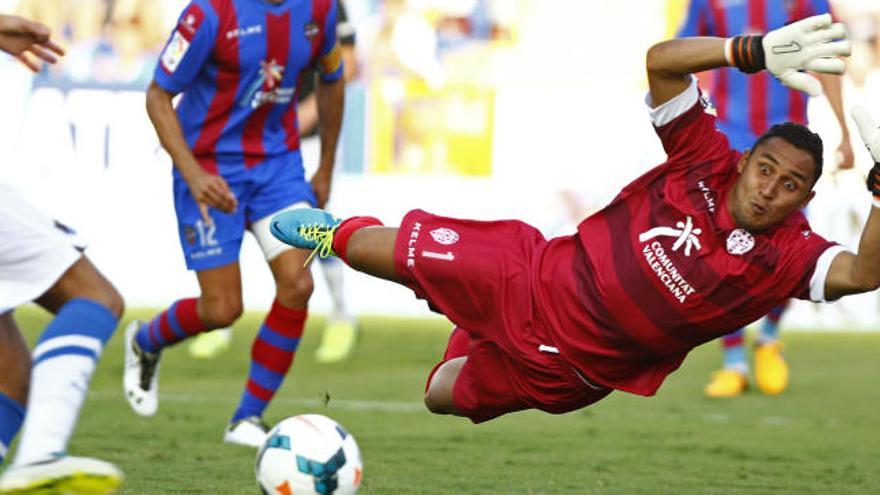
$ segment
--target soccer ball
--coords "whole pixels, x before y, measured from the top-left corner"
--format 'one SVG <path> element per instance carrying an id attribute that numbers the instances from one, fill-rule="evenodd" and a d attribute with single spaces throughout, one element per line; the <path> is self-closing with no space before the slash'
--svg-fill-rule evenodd
<path id="1" fill-rule="evenodd" d="M 361 482 L 363 471 L 359 449 L 355 440 L 340 424 L 325 416 L 314 414 L 305 414 L 284 419 L 267 433 L 267 440 L 258 451 L 256 465 L 256 478 L 264 494 L 291 495 L 315 494 L 320 495 L 342 495 L 355 494 Z"/>

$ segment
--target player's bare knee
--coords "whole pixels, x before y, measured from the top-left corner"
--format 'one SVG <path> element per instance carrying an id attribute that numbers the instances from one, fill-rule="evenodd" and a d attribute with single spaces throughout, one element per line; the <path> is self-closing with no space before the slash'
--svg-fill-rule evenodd
<path id="1" fill-rule="evenodd" d="M 447 405 L 444 400 L 437 396 L 439 394 L 432 394 L 430 388 L 429 391 L 425 394 L 424 399 L 424 403 L 427 409 L 431 412 L 435 414 L 450 414 Z"/>
<path id="2" fill-rule="evenodd" d="M 280 302 L 286 306 L 291 307 L 297 307 L 306 304 L 313 292 L 314 288 L 314 281 L 309 271 L 304 270 L 300 270 L 295 272 L 291 271 L 290 276 L 281 276 L 276 278 L 277 290 L 277 297 Z"/>
<path id="3" fill-rule="evenodd" d="M 35 301 L 53 313 L 57 313 L 70 299 L 88 299 L 104 306 L 119 319 L 124 311 L 124 300 L 118 291 L 106 277 L 91 263 L 87 257 L 83 256 L 69 268 L 50 289 Z"/>
<path id="4" fill-rule="evenodd" d="M 453 391 L 455 383 L 462 367 L 466 360 L 465 356 L 445 361 L 435 372 L 431 378 L 428 388 L 424 398 L 424 402 L 429 411 L 438 414 L 460 414 L 455 406 L 453 396 Z"/>
<path id="5" fill-rule="evenodd" d="M 205 325 L 210 329 L 226 327 L 230 326 L 240 317 L 243 312 L 243 304 L 240 297 L 206 297 L 202 296 L 201 302 L 199 310 L 199 314 Z"/>

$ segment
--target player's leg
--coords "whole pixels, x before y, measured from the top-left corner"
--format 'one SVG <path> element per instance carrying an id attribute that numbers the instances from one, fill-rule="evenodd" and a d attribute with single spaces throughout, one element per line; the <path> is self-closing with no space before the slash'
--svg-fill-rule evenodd
<path id="1" fill-rule="evenodd" d="M 786 389 L 789 379 L 789 369 L 782 352 L 782 346 L 779 340 L 779 322 L 788 304 L 787 302 L 774 308 L 766 316 L 761 325 L 755 348 L 755 379 L 759 389 L 764 393 L 770 395 L 776 395 L 781 393 Z"/>
<path id="2" fill-rule="evenodd" d="M 742 328 L 734 332 L 726 335 L 720 339 L 722 347 L 724 360 L 722 368 L 713 374 L 710 381 L 703 390 L 707 396 L 715 398 L 725 398 L 738 396 L 746 390 L 747 384 L 748 364 L 744 344 L 745 330 Z"/>
<path id="3" fill-rule="evenodd" d="M 395 282 L 403 283 L 395 270 L 394 253 L 395 245 L 399 229 L 395 227 L 385 227 L 372 224 L 370 217 L 353 217 L 344 222 L 340 227 L 339 243 L 334 243 L 335 249 L 341 249 L 346 255 L 344 259 L 348 265 L 357 270 L 379 278 Z M 351 232 L 347 239 L 341 234 Z"/>
<path id="4" fill-rule="evenodd" d="M 314 250 L 321 257 L 336 255 L 353 268 L 373 276 L 396 282 L 401 282 L 395 270 L 394 253 L 398 230 L 397 228 L 384 227 L 380 221 L 372 217 L 356 216 L 343 221 L 322 210 L 309 208 L 288 210 L 273 216 L 271 220 L 271 231 L 274 236 L 286 244 L 305 249 Z"/>
<path id="5" fill-rule="evenodd" d="M 12 310 L 0 314 L 0 464 L 2 464 L 10 445 L 20 429 L 24 418 L 30 374 L 30 353 L 12 316 Z"/>
<path id="6" fill-rule="evenodd" d="M 34 299 L 58 314 L 41 335 L 31 359 L 28 411 L 15 463 L 0 476 L 0 494 L 18 490 L 40 490 L 45 487 L 52 492 L 77 493 L 83 479 L 88 478 L 95 493 L 103 493 L 118 486 L 122 475 L 114 465 L 98 460 L 63 456 L 98 356 L 115 328 L 123 305 L 118 293 L 82 255 L 83 243 L 72 230 L 48 217 L 25 202 L 11 189 L 0 186 L 0 237 L 5 242 L 0 252 L 0 300 L 8 309 Z M 6 310 L 0 310 L 4 335 L 16 326 Z M 3 345 L 17 346 L 15 341 L 6 340 Z M 2 407 L 5 411 L 11 405 L 5 402 Z"/>
<path id="7" fill-rule="evenodd" d="M 258 432 L 251 426 L 259 425 L 266 409 L 281 385 L 294 360 L 305 325 L 308 301 L 313 289 L 313 283 L 310 272 L 304 265 L 307 254 L 301 250 L 287 249 L 272 259 L 269 264 L 276 282 L 276 298 L 258 332 L 252 345 L 248 378 L 224 440 L 229 442 L 258 448 L 264 440 L 266 429 Z"/>
<path id="8" fill-rule="evenodd" d="M 310 270 L 304 266 L 309 252 L 290 248 L 269 235 L 269 215 L 253 224 L 251 229 L 263 251 L 273 275 L 276 285 L 276 298 L 256 336 L 251 349 L 251 361 L 247 380 L 238 405 L 224 436 L 224 441 L 257 448 L 263 443 L 267 429 L 262 422 L 263 414 L 282 383 L 294 360 L 305 325 L 308 302 L 313 290 L 313 282 Z"/>
<path id="9" fill-rule="evenodd" d="M 335 257 L 329 257 L 320 260 L 319 265 L 331 296 L 332 306 L 323 330 L 321 343 L 315 353 L 315 360 L 322 363 L 332 363 L 344 360 L 353 352 L 357 338 L 357 327 L 355 319 L 348 309 L 344 293 L 345 265 Z"/>
<path id="10" fill-rule="evenodd" d="M 462 415 L 456 407 L 453 397 L 453 392 L 456 381 L 463 367 L 467 360 L 467 357 L 457 357 L 443 362 L 434 372 L 429 383 L 424 399 L 425 406 L 433 413 L 440 414 Z"/>
<path id="11" fill-rule="evenodd" d="M 467 354 L 470 343 L 470 338 L 466 331 L 457 327 L 451 332 L 443 359 L 430 374 L 424 398 L 425 405 L 432 412 L 438 414 L 446 414 L 461 415 L 454 403 L 453 392 L 455 383 L 467 359 Z"/>
<path id="12" fill-rule="evenodd" d="M 48 291 L 36 300 L 39 304 L 56 315 L 43 332 L 34 349 L 27 413 L 14 463 L 3 477 L 1 490 L 52 488 L 65 493 L 77 493 L 87 488 L 94 493 L 111 493 L 121 484 L 122 472 L 112 464 L 95 459 L 66 456 L 67 445 L 74 428 L 100 354 L 116 327 L 125 303 L 113 285 L 83 256 L 68 269 Z"/>
<path id="13" fill-rule="evenodd" d="M 181 299 L 175 302 L 146 324 L 136 321 L 130 322 L 125 332 L 125 362 L 123 385 L 128 403 L 136 413 L 145 416 L 154 415 L 158 408 L 158 379 L 159 363 L 162 350 L 203 332 L 231 325 L 242 313 L 241 278 L 238 258 L 245 227 L 245 210 L 247 206 L 246 181 L 240 177 L 223 177 L 239 199 L 239 207 L 235 212 L 228 214 L 209 209 L 210 219 L 206 221 L 186 182 L 176 175 L 173 181 L 174 200 L 180 240 L 187 268 L 196 272 L 201 291 L 200 296 Z"/>
<path id="14" fill-rule="evenodd" d="M 237 260 L 215 268 L 197 270 L 197 276 L 201 292 L 198 297 L 179 299 L 147 323 L 132 321 L 126 329 L 125 342 L 125 360 L 124 389 L 130 405 L 136 413 L 147 417 L 156 413 L 158 406 L 158 380 L 161 351 L 202 332 L 233 325 L 243 311 L 240 268 Z"/>

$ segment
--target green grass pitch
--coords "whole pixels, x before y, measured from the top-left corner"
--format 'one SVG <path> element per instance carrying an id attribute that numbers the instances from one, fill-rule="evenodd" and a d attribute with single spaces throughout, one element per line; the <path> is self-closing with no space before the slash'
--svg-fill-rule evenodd
<path id="1" fill-rule="evenodd" d="M 715 401 L 704 398 L 700 390 L 718 361 L 721 352 L 711 344 L 695 351 L 653 399 L 617 393 L 587 409 L 559 417 L 537 412 L 516 413 L 477 427 L 460 418 L 430 415 L 420 403 L 425 377 L 442 352 L 450 326 L 442 319 L 364 318 L 360 344 L 352 359 L 339 365 L 318 365 L 311 357 L 319 339 L 322 319 L 312 317 L 292 371 L 267 413 L 269 423 L 307 411 L 325 414 L 344 424 L 358 439 L 365 465 L 364 494 L 551 493 L 671 494 L 692 493 L 876 493 L 880 488 L 880 392 L 877 362 L 880 334 L 789 333 L 785 338 L 794 382 L 781 397 L 765 397 L 754 390 L 735 400 Z M 258 494 L 253 474 L 254 451 L 219 441 L 243 386 L 252 338 L 261 315 L 249 313 L 236 325 L 233 348 L 219 359 L 201 361 L 190 358 L 182 345 L 165 352 L 160 378 L 161 406 L 155 418 L 139 418 L 130 411 L 121 392 L 122 332 L 121 326 L 103 356 L 70 448 L 72 454 L 100 457 L 118 464 L 128 476 L 122 494 Z M 15 316 L 32 343 L 49 317 L 39 309 L 23 308 Z M 151 312 L 132 311 L 126 316 L 147 318 Z"/>

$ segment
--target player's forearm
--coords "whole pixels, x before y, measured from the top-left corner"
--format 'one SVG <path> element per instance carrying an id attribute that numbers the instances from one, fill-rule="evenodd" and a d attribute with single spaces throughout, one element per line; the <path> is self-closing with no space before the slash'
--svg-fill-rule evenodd
<path id="1" fill-rule="evenodd" d="M 856 281 L 859 288 L 858 292 L 865 292 L 874 290 L 880 287 L 880 207 L 873 206 L 860 238 L 858 252 L 853 260 L 851 277 Z"/>
<path id="2" fill-rule="evenodd" d="M 341 78 L 331 83 L 322 83 L 317 86 L 318 125 L 321 147 L 321 161 L 319 168 L 332 168 L 334 163 L 336 150 L 341 127 L 344 105 L 344 80 Z"/>
<path id="3" fill-rule="evenodd" d="M 822 86 L 823 91 L 835 116 L 841 131 L 841 139 L 849 139 L 849 133 L 845 118 L 845 114 L 844 109 L 842 93 L 842 80 L 841 76 L 830 74 L 815 73 Z"/>
<path id="4" fill-rule="evenodd" d="M 179 170 L 185 179 L 202 170 L 185 141 L 180 123 L 172 104 L 172 95 L 161 88 L 152 83 L 147 91 L 146 104 L 147 112 L 161 144 L 171 157 L 175 167 Z"/>
<path id="5" fill-rule="evenodd" d="M 314 130 L 318 123 L 318 111 L 316 94 L 313 92 L 303 100 L 302 100 L 297 103 L 297 108 L 298 128 L 300 135 L 305 135 L 310 133 Z"/>
<path id="6" fill-rule="evenodd" d="M 725 54 L 725 38 L 709 37 L 696 37 L 668 40 L 654 45 L 647 51 L 646 66 L 652 102 L 654 106 L 660 105 L 671 99 L 685 90 L 690 83 L 690 74 L 712 69 L 728 66 Z"/>

